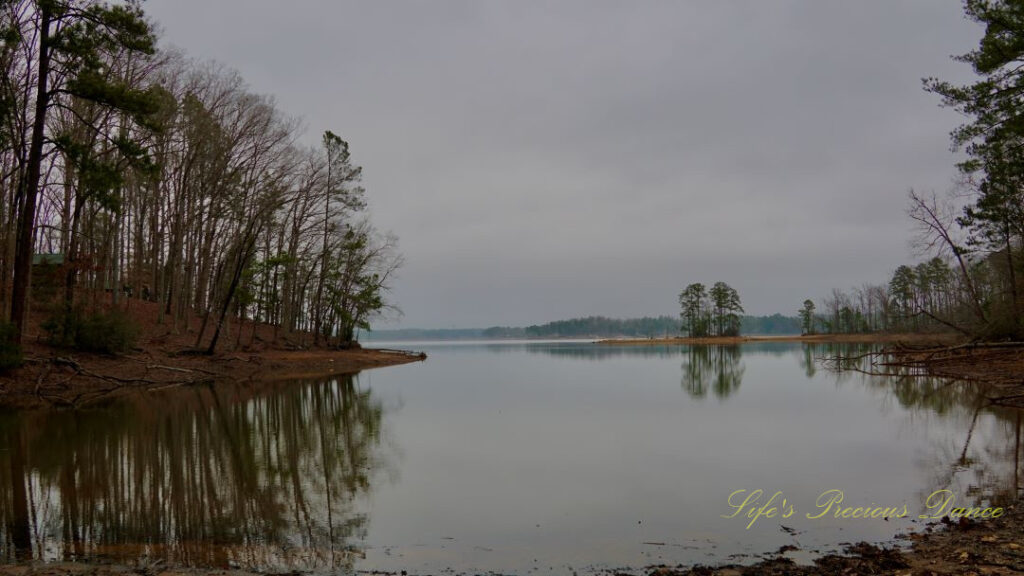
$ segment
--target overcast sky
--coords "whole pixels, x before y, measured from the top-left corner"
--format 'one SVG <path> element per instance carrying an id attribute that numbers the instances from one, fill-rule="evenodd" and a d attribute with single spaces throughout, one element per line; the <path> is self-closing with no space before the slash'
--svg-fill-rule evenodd
<path id="1" fill-rule="evenodd" d="M 971 70 L 948 57 L 972 49 L 982 30 L 963 18 L 959 0 L 880 1 L 772 1 L 570 2 L 258 0 L 149 0 L 144 7 L 164 28 L 164 43 L 238 69 L 256 92 L 274 94 L 283 110 L 304 118 L 310 144 L 327 128 L 349 140 L 355 161 L 362 166 L 374 223 L 399 235 L 406 261 L 392 294 L 406 315 L 383 327 L 474 327 L 524 325 L 585 315 L 634 316 L 678 313 L 677 295 L 687 283 L 725 281 L 737 288 L 749 313 L 794 313 L 806 297 L 819 300 L 833 288 L 885 281 L 897 265 L 914 259 L 905 207 L 907 189 L 947 191 L 956 173 L 947 134 L 961 119 L 920 88 L 924 75 L 967 82 Z"/>

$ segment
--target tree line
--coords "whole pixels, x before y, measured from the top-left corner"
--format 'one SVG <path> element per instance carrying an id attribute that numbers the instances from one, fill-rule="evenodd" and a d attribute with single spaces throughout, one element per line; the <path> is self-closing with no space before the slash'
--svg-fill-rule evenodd
<path id="1" fill-rule="evenodd" d="M 867 284 L 848 290 L 833 289 L 829 296 L 825 297 L 819 309 L 812 300 L 806 300 L 799 312 L 802 332 L 806 334 L 822 333 L 930 332 L 950 331 L 959 319 L 964 319 L 963 299 L 964 289 L 949 262 L 939 256 L 913 266 L 903 264 L 895 270 L 887 284 Z"/>
<path id="2" fill-rule="evenodd" d="M 12 323 L 17 341 L 27 328 L 30 306 L 45 311 L 109 302 L 117 309 L 138 298 L 158 303 L 162 318 L 174 331 L 196 330 L 195 346 L 214 351 L 229 319 L 272 323 L 284 334 L 308 330 L 317 342 L 348 343 L 376 315 L 389 307 L 386 296 L 393 273 L 401 264 L 395 237 L 377 232 L 368 219 L 360 171 L 345 140 L 327 130 L 318 146 L 304 145 L 300 122 L 278 108 L 272 97 L 253 93 L 238 73 L 217 64 L 196 61 L 179 52 L 158 49 L 154 27 L 135 0 L 114 4 L 93 0 L 5 0 L 0 3 L 0 257 L 0 320 Z M 60 255 L 48 289 L 31 280 L 41 253 Z"/>
<path id="3" fill-rule="evenodd" d="M 585 338 L 602 337 L 606 338 L 619 337 L 644 338 L 673 337 L 678 335 L 683 328 L 680 318 L 664 315 L 663 316 L 622 319 L 594 316 L 556 321 L 543 324 L 520 327 L 495 326 L 483 330 L 474 336 L 465 337 L 499 338 Z M 750 334 L 796 334 L 800 332 L 800 324 L 796 317 L 775 314 L 768 316 L 739 315 L 740 332 Z M 384 331 L 374 331 L 374 338 L 387 338 L 394 332 Z"/>
<path id="4" fill-rule="evenodd" d="M 493 326 L 485 329 L 475 328 L 451 329 L 376 329 L 363 335 L 363 339 L 381 341 L 422 340 L 510 339 L 559 338 L 669 338 L 680 334 L 682 324 L 679 317 L 663 315 L 654 317 L 628 318 L 624 319 L 595 316 L 576 318 L 526 326 Z M 792 335 L 801 333 L 800 318 L 776 313 L 768 316 L 741 315 L 740 319 L 741 333 L 765 335 L 771 334 Z"/>
<path id="5" fill-rule="evenodd" d="M 942 105 L 958 111 L 968 120 L 951 133 L 952 147 L 966 158 L 956 165 L 961 178 L 947 197 L 910 191 L 908 213 L 917 230 L 916 246 L 931 258 L 914 266 L 900 266 L 886 285 L 867 285 L 849 292 L 836 290 L 824 301 L 822 314 L 816 314 L 813 302 L 808 301 L 800 311 L 804 331 L 857 332 L 904 330 L 952 330 L 972 339 L 1019 339 L 1024 336 L 1022 320 L 1022 250 L 1024 246 L 1024 67 L 1024 13 L 1019 2 L 1008 0 L 965 0 L 964 15 L 985 28 L 977 48 L 954 59 L 971 66 L 978 79 L 970 84 L 959 85 L 934 78 L 924 78 L 924 89 L 940 96 Z"/>
<path id="6" fill-rule="evenodd" d="M 483 338 L 532 338 L 643 337 L 649 337 L 673 334 L 678 330 L 678 320 L 664 316 L 621 319 L 598 316 L 590 316 L 549 322 L 544 324 L 521 327 L 503 327 L 497 326 L 488 328 L 483 331 Z"/>

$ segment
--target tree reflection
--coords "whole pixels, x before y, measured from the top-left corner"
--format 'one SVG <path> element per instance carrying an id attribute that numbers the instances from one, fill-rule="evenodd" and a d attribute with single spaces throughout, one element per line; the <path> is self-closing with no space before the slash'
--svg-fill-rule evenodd
<path id="1" fill-rule="evenodd" d="M 705 398 L 710 389 L 718 399 L 725 399 L 739 390 L 746 367 L 741 362 L 741 345 L 714 346 L 691 346 L 684 352 L 685 359 L 682 365 L 682 387 L 692 398 Z"/>
<path id="2" fill-rule="evenodd" d="M 658 358 L 672 358 L 687 354 L 692 346 L 679 344 L 663 344 L 653 340 L 651 342 L 619 343 L 586 342 L 554 342 L 550 341 L 518 343 L 512 344 L 503 343 L 482 345 L 489 351 L 496 353 L 511 353 L 523 350 L 532 353 L 567 358 L 599 361 L 629 357 Z M 748 353 L 780 357 L 792 352 L 793 344 L 787 342 L 746 342 L 741 344 Z M 724 347 L 732 348 L 740 345 L 729 345 Z M 713 343 L 714 347 L 721 346 Z"/>
<path id="3" fill-rule="evenodd" d="M 800 361 L 800 364 L 803 369 L 805 374 L 808 379 L 813 379 L 817 372 L 817 360 L 814 354 L 814 349 L 812 345 L 804 344 L 801 348 L 802 353 Z"/>
<path id="4" fill-rule="evenodd" d="M 989 398 L 998 393 L 991 387 L 980 383 L 929 376 L 919 367 L 894 364 L 888 356 L 871 353 L 877 351 L 877 346 L 829 344 L 815 350 L 817 357 L 830 358 L 826 365 L 836 376 L 837 384 L 856 382 L 872 390 L 882 399 L 883 407 L 894 401 L 910 419 L 940 418 L 960 424 L 949 428 L 955 433 L 933 438 L 931 451 L 922 457 L 922 465 L 931 469 L 932 481 L 921 492 L 921 502 L 934 491 L 947 489 L 968 500 L 969 505 L 1005 505 L 1013 502 L 1021 495 L 1022 483 L 1020 468 L 1022 423 L 1021 410 L 992 403 Z"/>
<path id="5" fill-rule="evenodd" d="M 874 358 L 873 354 L 881 349 L 880 345 L 870 343 L 808 342 L 803 344 L 804 358 L 801 362 L 809 379 L 817 372 L 815 364 L 820 364 L 836 375 L 838 380 L 843 381 L 853 373 L 871 371 L 871 363 Z"/>
<path id="6" fill-rule="evenodd" d="M 528 343 L 521 346 L 528 352 L 564 358 L 598 361 L 628 357 L 663 358 L 678 357 L 684 349 L 677 345 L 662 345 L 640 344 L 633 345 L 590 343 Z M 502 352 L 506 352 L 516 350 L 507 346 L 495 345 L 491 347 L 496 351 L 503 348 Z"/>
<path id="7" fill-rule="evenodd" d="M 267 568 L 347 568 L 361 552 L 350 542 L 365 536 L 368 517 L 358 509 L 357 500 L 370 491 L 375 474 L 382 464 L 379 454 L 383 408 L 369 390 L 360 390 L 352 375 L 325 382 L 290 383 L 257 390 L 242 386 L 200 387 L 167 396 L 140 398 L 89 411 L 7 414 L 0 417 L 0 475 L 3 559 L 112 557 L 123 561 L 143 557 L 192 566 Z"/>

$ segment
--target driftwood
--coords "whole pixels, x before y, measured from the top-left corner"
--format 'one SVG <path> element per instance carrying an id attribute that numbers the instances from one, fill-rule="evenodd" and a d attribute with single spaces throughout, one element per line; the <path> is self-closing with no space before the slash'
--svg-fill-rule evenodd
<path id="1" fill-rule="evenodd" d="M 66 366 L 69 367 L 79 374 L 88 377 L 115 383 L 128 384 L 136 383 L 151 384 L 157 384 L 160 382 L 145 378 L 123 378 L 115 376 L 101 374 L 92 372 L 86 369 L 79 364 L 72 358 L 58 357 L 53 360 L 54 365 Z"/>
<path id="2" fill-rule="evenodd" d="M 418 352 L 407 350 L 391 349 L 377 348 L 372 349 L 378 352 L 400 355 L 415 357 L 419 358 L 422 360 L 427 358 L 426 353 L 422 352 Z"/>
<path id="3" fill-rule="evenodd" d="M 36 381 L 35 389 L 34 393 L 38 396 L 43 382 L 52 370 L 52 365 L 47 365 L 39 375 Z"/>
<path id="4" fill-rule="evenodd" d="M 49 360 L 36 379 L 35 396 L 57 406 L 77 407 L 85 402 L 93 401 L 116 392 L 146 386 L 148 391 L 160 390 L 175 387 L 213 383 L 213 378 L 203 375 L 197 377 L 175 380 L 156 380 L 146 377 L 122 377 L 90 371 L 71 357 L 57 357 Z M 44 385 L 48 376 L 52 373 L 54 367 L 70 368 L 74 374 L 56 384 L 63 389 L 72 379 L 78 376 L 107 382 L 112 385 L 98 389 L 89 389 L 67 397 L 47 389 Z M 207 373 L 216 376 L 221 376 L 207 370 L 182 368 L 152 364 L 144 366 L 148 375 L 149 370 L 163 370 L 187 374 Z"/>
<path id="5" fill-rule="evenodd" d="M 170 366 L 153 364 L 153 365 L 146 365 L 147 370 L 162 370 L 186 373 L 202 373 L 221 378 L 231 378 L 231 376 L 223 374 L 213 371 L 200 368 L 190 368 L 188 369 Z"/>
<path id="6" fill-rule="evenodd" d="M 161 370 L 185 373 L 204 373 L 215 377 L 232 379 L 230 375 L 224 374 L 210 370 L 199 368 L 184 368 L 152 363 L 152 355 L 147 355 L 151 357 L 148 360 L 129 356 L 122 357 L 126 360 L 145 365 L 145 370 Z"/>

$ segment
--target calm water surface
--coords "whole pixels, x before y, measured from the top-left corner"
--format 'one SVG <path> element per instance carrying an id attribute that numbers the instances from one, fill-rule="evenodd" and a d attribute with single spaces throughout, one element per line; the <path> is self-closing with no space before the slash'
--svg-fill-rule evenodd
<path id="1" fill-rule="evenodd" d="M 350 377 L 255 386 L 226 384 L 125 399 L 87 410 L 0 414 L 0 472 L 3 558 L 84 559 L 274 570 L 455 572 L 584 573 L 662 563 L 745 562 L 790 543 L 804 550 L 826 550 L 854 540 L 886 541 L 924 521 L 867 519 L 807 518 L 821 492 L 842 489 L 846 505 L 907 507 L 911 519 L 924 512 L 925 498 L 936 489 L 951 489 L 958 504 L 1003 503 L 1020 492 L 1021 414 L 988 405 L 977 387 L 925 378 L 889 378 L 823 370 L 813 358 L 833 353 L 857 354 L 861 349 L 828 349 L 788 343 L 720 347 L 600 346 L 587 343 L 417 344 L 431 356 L 427 362 L 377 370 Z M 794 512 L 790 518 L 729 518 L 731 492 L 759 490 L 781 493 Z"/>

